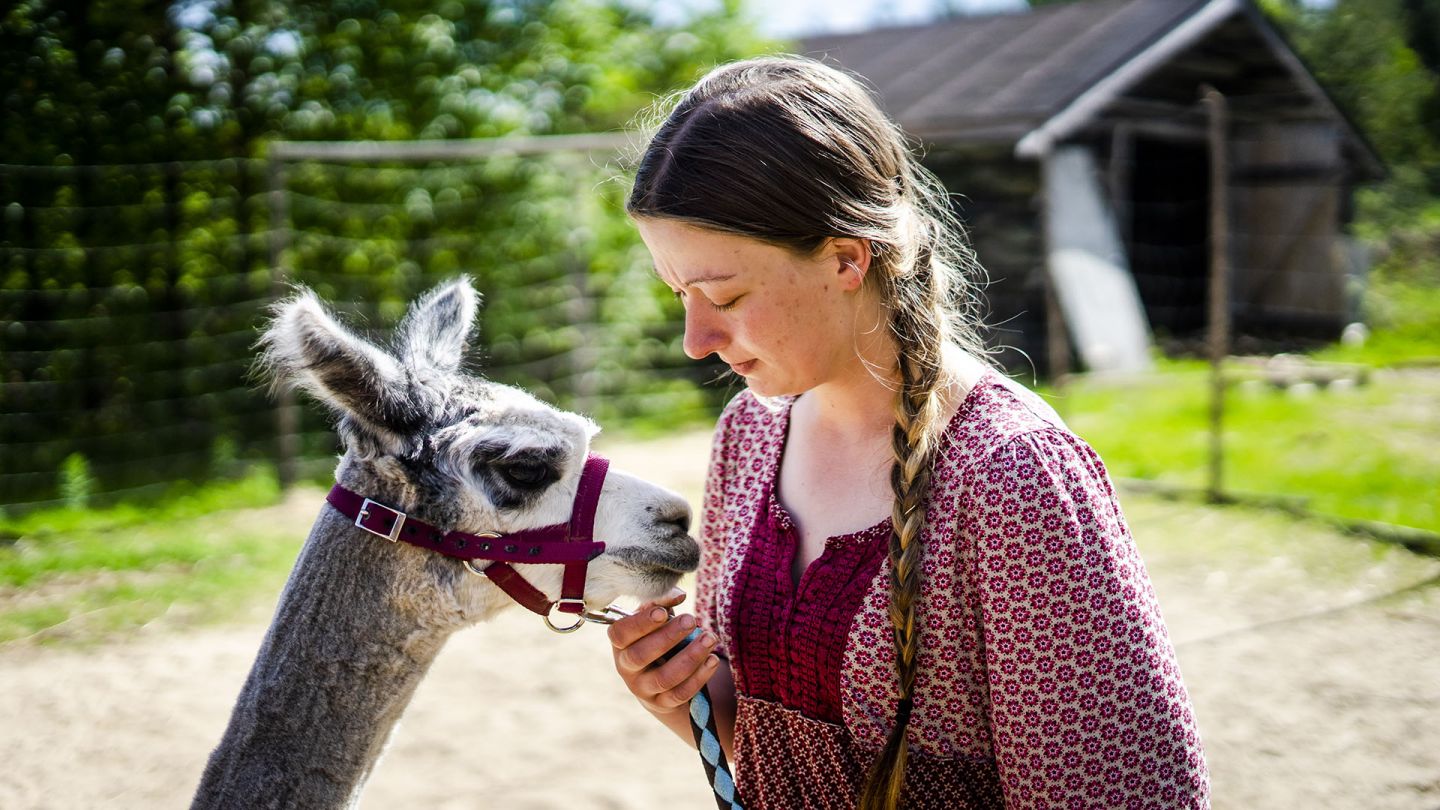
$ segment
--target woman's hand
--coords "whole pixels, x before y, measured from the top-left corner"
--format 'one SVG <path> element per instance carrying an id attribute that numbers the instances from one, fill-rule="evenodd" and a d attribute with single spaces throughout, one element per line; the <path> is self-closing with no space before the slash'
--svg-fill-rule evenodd
<path id="1" fill-rule="evenodd" d="M 662 717 L 680 711 L 687 712 L 687 703 L 707 682 L 716 670 L 720 659 L 712 653 L 717 641 L 716 636 L 709 630 L 665 661 L 664 656 L 684 640 L 696 626 L 696 618 L 688 613 L 672 617 L 668 609 L 683 602 L 685 593 L 677 588 L 661 598 L 642 604 L 635 614 L 614 623 L 608 630 L 616 669 L 629 690 L 650 712 Z"/>

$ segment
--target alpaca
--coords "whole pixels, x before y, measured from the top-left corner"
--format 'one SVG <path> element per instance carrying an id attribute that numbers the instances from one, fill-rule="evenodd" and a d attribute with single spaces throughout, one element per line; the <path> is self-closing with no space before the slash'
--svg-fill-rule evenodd
<path id="1" fill-rule="evenodd" d="M 396 722 L 449 635 L 514 603 L 475 566 L 360 527 L 325 503 L 303 547 L 221 741 L 210 758 L 192 804 L 194 808 L 330 808 L 354 806 Z M 262 340 L 262 365 L 278 385 L 298 385 L 335 412 L 344 447 L 335 475 L 338 484 L 441 530 L 508 533 L 565 522 L 580 486 L 595 425 L 580 415 L 559 411 L 518 390 L 468 375 L 460 370 L 479 299 L 466 279 L 439 286 L 412 305 L 387 351 L 340 327 L 308 290 L 280 304 Z M 688 534 L 690 508 L 678 495 L 615 471 L 605 477 L 594 519 L 594 537 L 606 547 L 584 575 L 585 604 L 593 609 L 624 593 L 650 599 L 665 592 L 698 563 L 698 545 Z M 560 566 L 517 564 L 512 568 L 552 601 L 562 589 Z"/>

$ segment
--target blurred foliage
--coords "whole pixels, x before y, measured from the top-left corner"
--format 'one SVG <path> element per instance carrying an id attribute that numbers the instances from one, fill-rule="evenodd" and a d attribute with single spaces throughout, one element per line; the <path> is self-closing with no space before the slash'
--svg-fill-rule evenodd
<path id="1" fill-rule="evenodd" d="M 624 222 L 616 161 L 578 154 L 423 165 L 303 163 L 286 168 L 288 217 L 273 231 L 265 154 L 271 140 L 471 138 L 619 130 L 656 97 L 690 81 L 711 64 L 766 48 L 734 1 L 695 14 L 668 28 L 654 23 L 655 7 L 628 0 L 339 0 L 183 0 L 169 5 L 130 0 L 29 0 L 8 6 L 0 20 L 0 208 L 0 446 L 0 504 L 56 499 L 58 471 L 67 455 L 84 453 L 100 493 L 243 472 L 243 462 L 274 451 L 273 406 L 246 373 L 265 306 L 284 290 L 270 272 L 270 250 L 283 240 L 288 279 L 309 285 L 376 330 L 389 329 L 412 297 L 441 279 L 467 272 L 486 296 L 478 363 L 489 376 L 605 418 L 691 412 L 714 398 L 697 389 L 705 371 L 684 365 L 672 303 L 653 282 L 633 229 Z M 311 413 L 304 427 L 307 454 L 333 453 L 331 432 Z"/>
<path id="2" fill-rule="evenodd" d="M 88 460 L 81 453 L 72 453 L 61 463 L 59 486 L 61 498 L 66 504 L 67 508 L 83 509 L 88 506 L 95 484 Z"/>
<path id="3" fill-rule="evenodd" d="M 192 521 L 211 514 L 228 510 L 262 508 L 278 504 L 284 497 L 272 468 L 258 467 L 232 479 L 199 483 L 175 482 L 163 501 L 152 504 L 123 503 L 77 509 L 65 506 L 28 510 L 21 514 L 0 513 L 0 544 L 18 544 L 20 538 L 39 540 L 74 535 L 82 532 L 100 534 L 122 528 L 143 528 L 145 524 Z M 16 577 L 30 576 L 34 571 L 17 573 L 15 558 L 0 556 L 0 587 L 24 583 Z"/>
<path id="4" fill-rule="evenodd" d="M 0 78 L 8 124 L 0 133 L 0 146 L 10 163 L 80 165 L 263 155 L 266 139 L 396 139 L 493 136 L 603 130 L 623 125 L 657 94 L 678 87 L 718 61 L 757 51 L 765 46 L 733 0 L 665 29 L 654 24 L 652 7 L 623 0 L 445 0 L 441 3 L 363 0 L 323 3 L 280 0 L 184 0 L 171 4 L 118 0 L 85 3 L 32 0 L 12 5 L 0 22 Z"/>
<path id="5" fill-rule="evenodd" d="M 1294 0 L 1262 0 L 1261 4 L 1281 28 L 1335 101 L 1361 128 L 1384 160 L 1391 174 L 1381 183 L 1358 191 L 1355 233 L 1374 249 L 1378 276 L 1440 288 L 1440 0 L 1338 0 L 1329 8 Z"/>

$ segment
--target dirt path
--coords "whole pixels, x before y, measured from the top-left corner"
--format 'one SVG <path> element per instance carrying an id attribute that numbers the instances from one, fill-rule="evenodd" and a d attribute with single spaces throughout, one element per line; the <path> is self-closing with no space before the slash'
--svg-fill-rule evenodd
<path id="1" fill-rule="evenodd" d="M 1440 562 L 1264 515 L 1181 505 L 1128 496 L 1126 508 L 1154 579 L 1199 716 L 1218 808 L 1440 808 Z M 602 632 L 555 637 L 519 611 L 454 637 L 419 692 L 366 793 L 365 808 L 597 808 L 708 807 L 709 803 L 695 756 L 635 708 L 613 677 Z M 244 619 L 223 627 L 178 630 L 162 621 L 125 640 L 86 648 L 10 646 L 0 653 L 0 808 L 184 808 L 268 622 L 272 597 Z M 619 463 L 693 494 L 698 486 L 705 439 L 691 436 L 677 441 L 609 449 Z M 276 509 L 303 532 L 314 509 Z"/>

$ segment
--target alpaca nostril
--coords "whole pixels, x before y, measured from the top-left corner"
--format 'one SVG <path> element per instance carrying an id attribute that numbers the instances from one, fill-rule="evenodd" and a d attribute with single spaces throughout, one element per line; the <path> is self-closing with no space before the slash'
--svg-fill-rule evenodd
<path id="1" fill-rule="evenodd" d="M 667 504 L 663 503 L 645 506 L 645 512 L 653 518 L 657 524 L 673 526 L 679 529 L 680 533 L 689 534 L 691 519 L 691 511 L 689 505 L 683 502 Z"/>
<path id="2" fill-rule="evenodd" d="M 681 533 L 688 534 L 690 530 L 691 516 L 689 509 L 686 508 L 682 510 L 665 516 L 659 520 L 663 523 L 673 525 L 677 527 Z"/>

